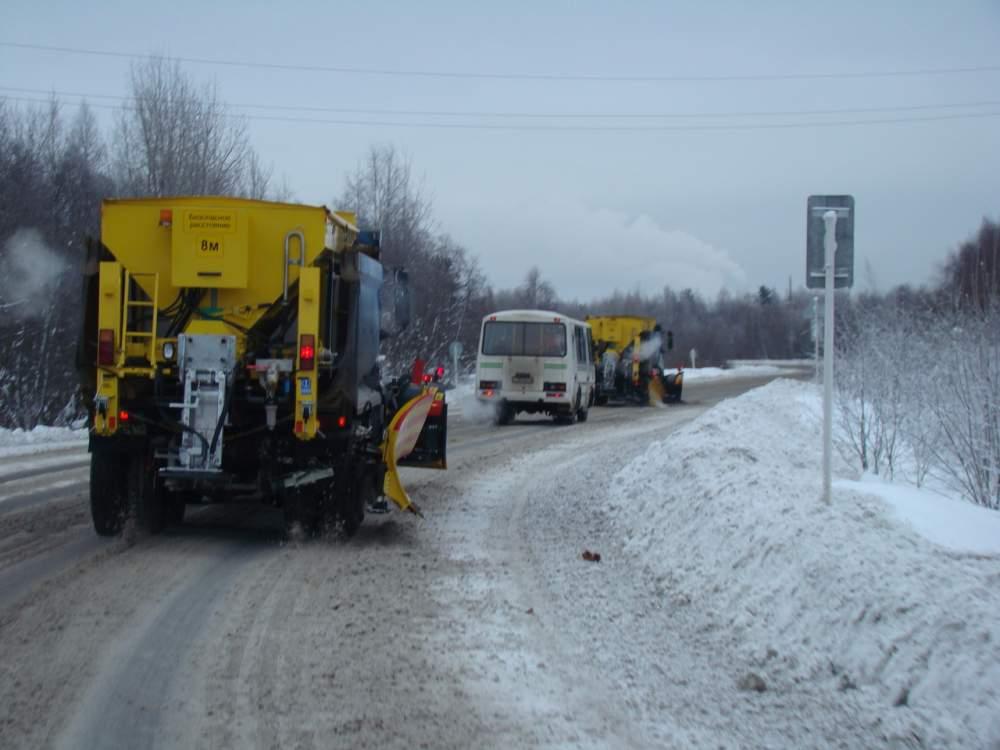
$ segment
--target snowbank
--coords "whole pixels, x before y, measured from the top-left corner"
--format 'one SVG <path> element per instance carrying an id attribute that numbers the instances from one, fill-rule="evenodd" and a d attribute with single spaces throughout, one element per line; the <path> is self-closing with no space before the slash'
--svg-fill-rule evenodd
<path id="1" fill-rule="evenodd" d="M 881 500 L 885 487 L 838 481 L 830 507 L 821 503 L 819 393 L 811 384 L 780 380 L 716 407 L 655 445 L 617 474 L 610 510 L 627 556 L 662 583 L 673 607 L 684 607 L 698 625 L 736 645 L 743 661 L 739 669 L 760 678 L 767 690 L 797 690 L 807 681 L 813 689 L 858 692 L 859 720 L 885 738 L 922 747 L 996 747 L 1000 735 L 1000 557 L 961 553 L 930 543 L 911 524 L 941 526 L 938 541 L 982 553 L 981 540 L 965 535 L 954 519 L 979 510 L 969 505 L 960 512 L 945 498 L 934 513 L 909 501 Z M 839 462 L 834 473 L 850 478 L 853 470 Z"/>
<path id="2" fill-rule="evenodd" d="M 687 368 L 683 370 L 685 383 L 695 382 L 705 380 L 715 380 L 723 378 L 734 378 L 776 375 L 788 372 L 788 368 L 783 368 L 771 365 L 746 365 L 726 369 L 714 367 L 706 367 L 693 369 Z M 676 368 L 664 370 L 669 374 L 677 373 Z"/>
<path id="3" fill-rule="evenodd" d="M 836 482 L 836 487 L 875 495 L 883 499 L 892 509 L 897 517 L 908 524 L 925 538 L 934 543 L 956 551 L 984 555 L 1000 555 L 1000 512 L 972 504 L 959 498 L 946 496 L 927 489 L 918 488 L 897 482 L 893 484 L 873 475 L 865 475 L 861 481 L 841 480 Z"/>
<path id="4" fill-rule="evenodd" d="M 35 454 L 60 449 L 82 447 L 86 445 L 88 432 L 86 428 L 76 429 L 60 427 L 37 426 L 31 430 L 26 431 L 21 429 L 0 429 L 0 457 L 10 457 Z"/>

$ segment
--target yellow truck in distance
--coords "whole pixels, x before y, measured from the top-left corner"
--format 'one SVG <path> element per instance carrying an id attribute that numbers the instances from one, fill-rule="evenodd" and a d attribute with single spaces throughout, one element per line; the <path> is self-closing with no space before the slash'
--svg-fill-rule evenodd
<path id="1" fill-rule="evenodd" d="M 653 318 L 633 316 L 587 316 L 586 320 L 591 326 L 594 345 L 594 359 L 596 370 L 596 404 L 601 405 L 613 401 L 648 404 L 680 402 L 683 385 L 683 372 L 665 374 L 663 354 L 673 348 L 673 331 L 665 331 Z"/>

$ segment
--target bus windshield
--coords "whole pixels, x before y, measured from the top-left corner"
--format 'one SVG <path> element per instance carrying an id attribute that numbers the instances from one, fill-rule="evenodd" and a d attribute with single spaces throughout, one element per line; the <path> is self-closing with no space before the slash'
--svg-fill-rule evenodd
<path id="1" fill-rule="evenodd" d="M 513 356 L 532 356 L 563 357 L 567 354 L 565 325 L 561 323 L 545 323 L 502 321 L 490 321 L 485 324 L 483 335 L 482 353 L 486 355 Z"/>

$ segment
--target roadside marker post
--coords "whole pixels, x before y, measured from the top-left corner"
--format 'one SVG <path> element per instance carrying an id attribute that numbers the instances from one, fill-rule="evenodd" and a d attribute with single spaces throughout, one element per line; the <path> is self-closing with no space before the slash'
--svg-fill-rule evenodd
<path id="1" fill-rule="evenodd" d="M 825 295 L 823 349 L 824 353 L 823 436 L 823 501 L 828 504 L 832 501 L 832 412 L 835 344 L 834 339 L 834 304 L 835 288 L 850 288 L 853 284 L 854 201 L 852 195 L 836 196 L 809 196 L 807 207 L 807 288 L 818 288 L 821 280 Z"/>

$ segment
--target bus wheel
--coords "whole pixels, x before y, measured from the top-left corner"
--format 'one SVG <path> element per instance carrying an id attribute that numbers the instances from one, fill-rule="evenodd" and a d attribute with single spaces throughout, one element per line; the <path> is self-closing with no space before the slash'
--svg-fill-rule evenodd
<path id="1" fill-rule="evenodd" d="M 574 401 L 574 403 L 569 406 L 568 410 L 560 413 L 556 417 L 556 421 L 561 424 L 571 425 L 576 423 L 578 421 L 580 406 L 579 392 L 578 392 Z"/>
<path id="2" fill-rule="evenodd" d="M 589 409 L 589 405 L 583 405 L 579 393 L 578 393 L 576 402 L 578 407 L 576 413 L 578 422 L 586 422 L 589 415 L 588 411 Z"/>
<path id="3" fill-rule="evenodd" d="M 514 420 L 515 412 L 513 406 L 505 401 L 503 401 L 497 405 L 494 417 L 494 423 L 501 426 L 510 424 Z"/>

